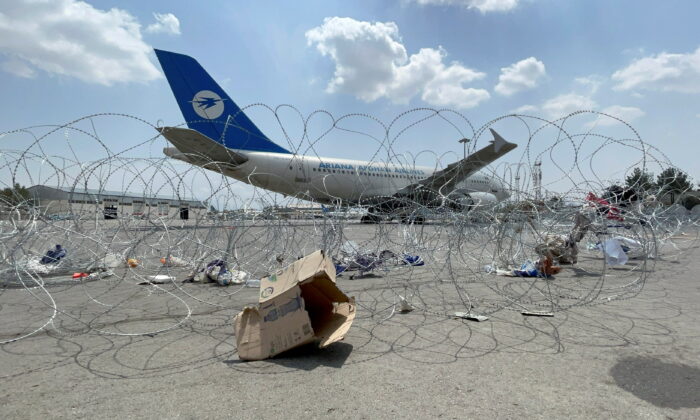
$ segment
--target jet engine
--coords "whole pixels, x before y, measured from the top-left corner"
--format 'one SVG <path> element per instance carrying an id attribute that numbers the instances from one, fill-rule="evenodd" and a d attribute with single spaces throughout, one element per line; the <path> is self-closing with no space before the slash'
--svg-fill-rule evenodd
<path id="1" fill-rule="evenodd" d="M 494 206 L 498 201 L 497 197 L 493 194 L 485 192 L 472 192 L 470 193 L 461 193 L 455 194 L 450 197 L 454 202 L 458 203 L 461 208 L 467 211 L 476 210 L 482 210 Z"/>

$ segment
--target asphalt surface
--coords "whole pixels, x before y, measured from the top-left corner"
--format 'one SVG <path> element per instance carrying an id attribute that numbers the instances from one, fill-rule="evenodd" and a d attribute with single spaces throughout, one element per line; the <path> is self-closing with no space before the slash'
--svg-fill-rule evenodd
<path id="1" fill-rule="evenodd" d="M 358 299 L 358 316 L 345 340 L 322 350 L 307 345 L 266 361 L 244 362 L 237 358 L 231 319 L 245 304 L 255 302 L 256 289 L 197 284 L 150 286 L 115 280 L 91 282 L 83 285 L 60 284 L 46 288 L 49 292 L 11 288 L 0 291 L 0 341 L 20 337 L 41 327 L 53 314 L 52 301 L 61 309 L 51 325 L 29 337 L 0 346 L 0 418 L 401 418 L 601 418 L 700 419 L 700 251 L 692 236 L 675 238 L 676 249 L 661 253 L 652 266 L 632 268 L 649 271 L 641 293 L 601 304 L 599 300 L 554 313 L 553 317 L 522 316 L 518 310 L 498 309 L 499 294 L 479 283 L 471 285 L 472 296 L 481 296 L 475 308 L 490 315 L 489 321 L 475 322 L 449 317 L 465 301 L 453 283 L 440 281 L 441 275 L 427 264 L 410 272 L 390 271 L 360 279 L 338 278 L 340 288 Z M 392 311 L 396 296 L 402 290 L 411 295 L 417 309 L 405 314 Z M 590 278 L 613 277 L 623 275 L 612 271 Z M 591 255 L 580 264 L 593 264 L 596 257 Z M 373 227 L 356 227 L 358 234 Z M 558 281 L 569 281 L 564 272 Z"/>

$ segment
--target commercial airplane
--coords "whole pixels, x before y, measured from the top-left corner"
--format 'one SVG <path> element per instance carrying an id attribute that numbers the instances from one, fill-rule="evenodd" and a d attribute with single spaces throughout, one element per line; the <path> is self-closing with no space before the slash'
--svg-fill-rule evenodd
<path id="1" fill-rule="evenodd" d="M 361 221 L 369 223 L 377 222 L 385 215 L 407 221 L 411 218 L 419 223 L 423 218 L 414 214 L 417 207 L 446 207 L 458 210 L 467 210 L 475 206 L 494 203 L 510 196 L 499 181 L 478 171 L 515 148 L 517 144 L 509 143 L 492 129 L 494 139 L 490 144 L 470 155 L 439 170 L 428 167 L 409 167 L 393 164 L 296 154 L 273 142 L 265 136 L 194 58 L 185 55 L 156 49 L 157 56 L 188 127 L 161 127 L 159 132 L 174 146 L 163 149 L 167 156 L 215 171 L 255 186 L 286 195 L 328 204 L 367 207 L 368 213 Z"/>

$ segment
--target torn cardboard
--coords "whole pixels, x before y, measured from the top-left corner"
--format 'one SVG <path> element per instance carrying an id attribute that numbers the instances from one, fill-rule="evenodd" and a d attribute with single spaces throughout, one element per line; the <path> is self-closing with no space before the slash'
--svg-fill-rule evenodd
<path id="1" fill-rule="evenodd" d="M 244 360 L 259 360 L 271 357 L 297 346 L 316 341 L 321 348 L 343 339 L 355 317 L 355 300 L 347 296 L 336 286 L 335 279 L 336 270 L 332 260 L 321 251 L 316 251 L 274 274 L 261 280 L 260 286 L 259 303 L 256 307 L 249 306 L 236 316 L 234 323 L 239 357 Z"/>

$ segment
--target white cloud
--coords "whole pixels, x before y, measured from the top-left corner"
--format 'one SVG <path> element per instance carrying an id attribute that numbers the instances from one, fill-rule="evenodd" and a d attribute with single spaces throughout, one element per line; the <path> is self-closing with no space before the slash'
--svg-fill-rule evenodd
<path id="1" fill-rule="evenodd" d="M 629 123 L 647 114 L 641 109 L 634 107 L 628 107 L 617 105 L 604 108 L 601 112 L 608 115 L 622 120 Z M 620 124 L 616 119 L 603 115 L 599 115 L 596 119 L 585 125 L 590 128 L 594 126 L 612 126 Z"/>
<path id="2" fill-rule="evenodd" d="M 541 108 L 544 113 L 548 118 L 555 119 L 563 117 L 577 111 L 586 110 L 591 110 L 597 107 L 597 105 L 595 101 L 589 97 L 572 93 L 567 94 L 563 94 L 545 101 Z"/>
<path id="3" fill-rule="evenodd" d="M 545 65 L 534 57 L 530 57 L 522 60 L 507 67 L 501 68 L 501 73 L 499 77 L 499 82 L 495 87 L 495 91 L 503 95 L 508 96 L 512 95 L 518 92 L 536 87 L 540 79 L 546 75 Z"/>
<path id="4" fill-rule="evenodd" d="M 511 113 L 516 114 L 532 114 L 536 113 L 540 110 L 537 106 L 533 105 L 523 105 L 511 111 Z"/>
<path id="5" fill-rule="evenodd" d="M 176 35 L 180 35 L 180 24 L 179 20 L 176 16 L 171 13 L 160 14 L 155 12 L 154 15 L 156 22 L 152 24 L 148 25 L 145 31 L 149 33 L 162 33 Z"/>
<path id="6" fill-rule="evenodd" d="M 23 61 L 19 60 L 12 56 L 9 60 L 0 63 L 0 67 L 5 71 L 20 77 L 27 78 L 31 78 L 35 77 L 36 73 L 33 68 L 32 68 Z"/>
<path id="7" fill-rule="evenodd" d="M 591 95 L 596 94 L 603 82 L 604 82 L 604 78 L 598 75 L 590 75 L 588 76 L 575 78 L 574 82 L 581 87 L 586 90 L 586 94 Z"/>
<path id="8" fill-rule="evenodd" d="M 465 67 L 458 63 L 444 64 L 446 53 L 443 49 L 424 48 L 409 57 L 405 47 L 401 42 L 397 25 L 392 22 L 383 23 L 379 22 L 374 23 L 354 20 L 350 18 L 333 17 L 324 19 L 324 24 L 306 32 L 308 45 L 314 45 L 321 54 L 329 57 L 335 62 L 335 72 L 326 89 L 330 93 L 342 92 L 352 94 L 362 100 L 369 102 L 384 97 L 395 103 L 406 104 L 413 96 L 420 95 L 423 100 L 432 105 L 453 107 L 466 109 L 476 106 L 491 96 L 485 89 L 466 88 L 464 84 L 483 78 L 485 74 Z"/>
<path id="9" fill-rule="evenodd" d="M 529 105 L 524 105 L 512 111 L 514 113 L 522 113 L 533 114 L 540 113 L 546 118 L 554 120 L 568 115 L 574 112 L 584 110 L 594 110 L 597 106 L 595 101 L 589 97 L 572 93 L 568 93 L 557 96 L 546 101 L 541 106 Z"/>
<path id="10" fill-rule="evenodd" d="M 10 58 L 2 64 L 3 69 L 17 75 L 30 76 L 38 69 L 51 73 L 75 77 L 86 82 L 108 85 L 118 82 L 143 82 L 163 77 L 150 60 L 151 48 L 142 40 L 139 22 L 128 12 L 114 8 L 107 11 L 99 10 L 84 2 L 72 0 L 37 1 L 16 0 L 12 2 L 5 2 L 0 9 L 0 51 Z"/>
<path id="11" fill-rule="evenodd" d="M 661 91 L 672 91 L 688 93 L 700 93 L 700 47 L 693 52 L 686 54 L 676 54 L 664 53 L 635 60 L 629 66 L 617 71 L 612 75 L 612 79 L 619 83 L 613 89 L 622 90 L 643 89 Z"/>
<path id="12" fill-rule="evenodd" d="M 514 9 L 518 4 L 520 0 L 412 0 L 421 5 L 452 5 L 464 7 L 470 9 L 478 9 L 481 13 L 494 12 L 505 12 Z"/>

